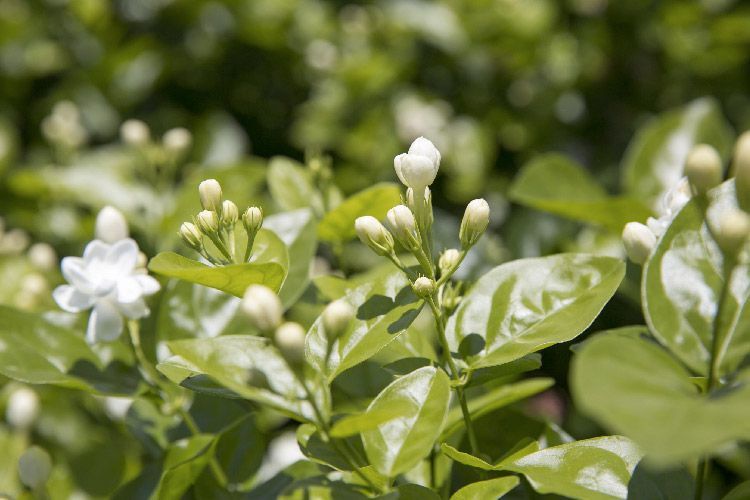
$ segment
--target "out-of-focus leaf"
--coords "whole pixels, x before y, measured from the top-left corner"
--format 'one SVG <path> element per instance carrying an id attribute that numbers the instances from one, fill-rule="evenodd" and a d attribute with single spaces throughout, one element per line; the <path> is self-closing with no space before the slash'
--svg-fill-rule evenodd
<path id="1" fill-rule="evenodd" d="M 363 442 L 369 461 L 384 475 L 392 477 L 409 470 L 429 453 L 442 428 L 448 408 L 450 396 L 450 382 L 444 371 L 430 366 L 419 369 L 398 379 L 388 386 L 376 397 L 368 408 L 368 412 L 378 412 L 385 408 L 398 408 L 403 410 L 404 416 L 389 420 L 381 424 L 375 429 L 362 433 Z"/>
<path id="2" fill-rule="evenodd" d="M 378 497 L 378 500 L 438 500 L 442 497 L 435 492 L 426 487 L 416 484 L 401 484 L 394 490 L 385 495 Z"/>
<path id="3" fill-rule="evenodd" d="M 503 477 L 477 482 L 466 486 L 460 489 L 449 498 L 452 500 L 475 500 L 496 499 L 503 496 L 518 485 L 520 481 L 517 477 Z"/>
<path id="4" fill-rule="evenodd" d="M 323 209 L 322 202 L 313 185 L 309 172 L 300 164 L 286 157 L 272 157 L 269 162 L 267 172 L 267 179 L 270 192 L 275 202 L 284 210 L 292 210 L 304 208 L 311 208 L 317 213 L 321 213 Z"/>
<path id="5" fill-rule="evenodd" d="M 632 198 L 608 196 L 604 189 L 578 164 L 566 157 L 558 154 L 548 154 L 536 158 L 524 166 L 516 178 L 508 193 L 509 199 L 533 208 L 569 218 L 603 226 L 611 231 L 619 233 L 627 222 L 634 221 L 644 222 L 653 212 L 640 201 Z"/>
<path id="6" fill-rule="evenodd" d="M 734 488 L 725 496 L 721 500 L 744 500 L 750 497 L 750 481 L 745 481 Z"/>
<path id="7" fill-rule="evenodd" d="M 356 219 L 361 216 L 370 215 L 378 219 L 383 219 L 390 208 L 400 203 L 401 191 L 397 185 L 392 183 L 381 183 L 364 190 L 348 198 L 340 205 L 326 214 L 318 225 L 318 234 L 321 240 L 340 243 L 350 240 L 356 236 L 354 225 Z"/>
<path id="8" fill-rule="evenodd" d="M 321 467 L 317 464 L 307 460 L 301 460 L 289 466 L 268 480 L 251 490 L 248 494 L 248 498 L 263 500 L 273 500 L 277 499 L 282 491 L 287 487 L 293 483 L 308 478 L 318 476 L 321 472 Z"/>
<path id="9" fill-rule="evenodd" d="M 694 479 L 685 468 L 661 471 L 649 471 L 641 461 L 632 475 L 628 488 L 628 500 L 652 499 L 657 500 L 678 500 L 694 498 Z"/>
<path id="10" fill-rule="evenodd" d="M 196 480 L 210 460 L 212 452 L 213 436 L 200 434 L 174 442 L 167 451 L 163 466 L 163 472 L 156 489 L 150 498 L 156 500 L 181 499 L 185 493 Z"/>
<path id="11" fill-rule="evenodd" d="M 571 340 L 588 327 L 617 289 L 624 275 L 625 265 L 618 259 L 584 254 L 561 254 L 540 258 L 522 259 L 498 266 L 480 278 L 464 297 L 455 313 L 450 317 L 446 329 L 451 351 L 459 353 L 471 369 L 507 363 L 554 344 Z"/>
<path id="12" fill-rule="evenodd" d="M 225 473 L 229 482 L 236 485 L 242 484 L 252 479 L 261 464 L 265 450 L 265 440 L 262 432 L 256 425 L 252 414 L 238 420 L 220 433 L 216 438 L 214 453 L 218 464 Z"/>

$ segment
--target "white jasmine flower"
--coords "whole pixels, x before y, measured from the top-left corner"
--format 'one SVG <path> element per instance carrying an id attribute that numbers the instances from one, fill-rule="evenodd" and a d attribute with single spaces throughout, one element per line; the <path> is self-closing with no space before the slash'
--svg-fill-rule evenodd
<path id="1" fill-rule="evenodd" d="M 441 159 L 440 153 L 430 141 L 423 137 L 418 137 L 411 145 L 408 152 L 399 155 L 394 158 L 394 167 L 398 177 L 401 182 L 408 187 L 413 188 L 415 193 L 422 193 L 427 186 L 431 185 L 434 181 L 438 171 Z"/>
<path id="2" fill-rule="evenodd" d="M 137 265 L 139 250 L 135 241 L 127 238 L 110 245 L 99 240 L 92 241 L 86 247 L 82 258 L 76 257 L 65 257 L 61 264 L 62 273 L 69 284 L 57 287 L 52 294 L 60 308 L 75 313 L 93 308 L 89 319 L 86 338 L 89 343 L 114 340 L 121 334 L 123 327 L 123 316 L 130 319 L 138 319 L 148 315 L 149 311 L 143 297 L 156 293 L 160 287 L 158 281 L 152 277 L 137 271 Z"/>

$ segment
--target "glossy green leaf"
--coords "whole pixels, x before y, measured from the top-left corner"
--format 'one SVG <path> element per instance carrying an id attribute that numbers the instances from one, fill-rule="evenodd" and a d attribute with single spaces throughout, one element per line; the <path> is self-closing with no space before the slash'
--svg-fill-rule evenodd
<path id="1" fill-rule="evenodd" d="M 623 499 L 627 497 L 627 489 L 632 473 L 641 458 L 641 454 L 633 442 L 623 436 L 606 436 L 569 443 L 540 450 L 504 464 L 503 469 L 523 474 L 536 491 L 543 494 L 550 493 L 585 500 L 593 500 L 618 498 Z"/>
<path id="2" fill-rule="evenodd" d="M 697 457 L 712 451 L 721 445 L 736 440 L 750 437 L 750 422 L 747 417 L 747 409 L 750 404 L 750 386 L 746 378 L 711 397 L 702 396 L 690 379 L 690 372 L 658 344 L 645 339 L 615 335 L 600 335 L 587 342 L 575 357 L 571 374 L 572 390 L 579 408 L 613 431 L 629 436 L 643 448 L 649 460 L 660 463 L 668 464 Z"/>
<path id="3" fill-rule="evenodd" d="M 616 290 L 624 275 L 625 264 L 616 258 L 579 254 L 560 254 L 547 257 L 522 259 L 498 266 L 480 278 L 464 297 L 455 313 L 450 318 L 446 328 L 451 351 L 459 353 L 471 369 L 507 363 L 554 344 L 572 340 L 589 326 Z"/>
<path id="4" fill-rule="evenodd" d="M 733 139 L 733 132 L 723 116 L 717 102 L 710 98 L 700 98 L 681 108 L 670 111 L 652 120 L 638 132 L 629 145 L 622 163 L 624 186 L 627 192 L 653 206 L 663 192 L 675 185 L 682 176 L 685 160 L 690 150 L 695 144 L 706 143 L 715 146 L 722 155 L 727 155 Z"/>
<path id="5" fill-rule="evenodd" d="M 83 332 L 76 332 L 45 320 L 42 316 L 18 310 L 5 306 L 0 306 L 0 374 L 30 384 L 49 384 L 109 394 L 132 394 L 137 390 L 140 379 L 138 372 L 132 366 L 132 357 L 124 346 L 112 345 L 109 362 L 105 362 L 85 341 Z"/>
<path id="6" fill-rule="evenodd" d="M 554 380 L 550 378 L 535 378 L 501 386 L 493 389 L 485 394 L 469 400 L 468 405 L 472 419 L 478 418 L 492 411 L 543 391 L 554 385 Z M 454 433 L 464 428 L 463 416 L 460 407 L 453 407 L 447 417 L 445 426 L 441 436 L 441 441 L 445 441 Z"/>
<path id="7" fill-rule="evenodd" d="M 318 234 L 321 240 L 331 242 L 344 242 L 356 237 L 354 225 L 356 219 L 361 216 L 370 215 L 378 219 L 383 219 L 389 209 L 401 202 L 401 190 L 399 186 L 393 183 L 380 183 L 366 189 L 346 199 L 337 207 L 327 213 L 320 222 L 318 228 Z"/>
<path id="8" fill-rule="evenodd" d="M 323 212 L 322 202 L 313 185 L 309 172 L 304 166 L 289 158 L 277 156 L 270 159 L 267 171 L 267 178 L 269 190 L 274 200 L 282 210 L 293 210 L 311 207 L 317 213 Z"/>
<path id="9" fill-rule="evenodd" d="M 155 491 L 150 498 L 154 500 L 168 500 L 172 499 L 179 500 L 195 481 L 202 472 L 211 457 L 213 440 L 213 436 L 200 434 L 173 443 L 168 450 L 164 462 L 162 476 Z"/>
<path id="10" fill-rule="evenodd" d="M 465 452 L 460 451 L 447 443 L 441 443 L 441 450 L 442 453 L 456 462 L 475 468 L 487 471 L 499 471 L 504 470 L 506 465 L 529 454 L 537 452 L 540 449 L 538 441 L 528 441 L 527 439 L 516 445 L 507 455 L 503 457 L 493 465 L 484 460 Z"/>
<path id="11" fill-rule="evenodd" d="M 246 414 L 222 431 L 216 438 L 214 453 L 218 465 L 225 474 L 230 484 L 243 484 L 251 480 L 260 467 L 264 457 L 265 445 L 265 438 L 263 430 L 259 429 L 252 415 Z"/>
<path id="12" fill-rule="evenodd" d="M 713 334 L 713 326 L 717 303 L 724 283 L 721 253 L 703 221 L 702 213 L 696 201 L 691 201 L 677 214 L 643 268 L 642 295 L 645 317 L 653 335 L 675 355 L 697 374 L 707 376 Z M 719 375 L 723 376 L 734 371 L 750 352 L 750 309 L 747 305 L 750 294 L 750 267 L 744 264 L 735 269 L 730 282 L 730 291 L 725 301 L 726 329 L 723 333 L 722 347 L 717 351 L 721 358 Z M 736 207 L 733 181 L 728 181 L 710 193 L 711 205 L 707 216 L 712 220 L 718 220 L 726 210 Z"/>
<path id="13" fill-rule="evenodd" d="M 308 403 L 304 402 L 305 392 L 294 374 L 278 352 L 264 337 L 233 335 L 214 338 L 182 340 L 167 342 L 167 346 L 173 355 L 156 367 L 175 383 L 199 390 L 205 378 L 207 378 L 232 392 L 227 394 L 210 389 L 203 391 L 219 395 L 232 395 L 249 399 L 272 407 L 290 416 L 297 418 L 313 419 L 312 409 Z"/>
<path id="14" fill-rule="evenodd" d="M 380 472 L 390 478 L 409 470 L 430 453 L 434 443 L 440 433 L 448 408 L 450 397 L 450 382 L 444 371 L 430 366 L 419 369 L 398 379 L 385 388 L 373 401 L 368 408 L 368 412 L 375 412 L 387 407 L 396 407 L 403 410 L 405 415 L 385 422 L 375 429 L 364 432 L 362 438 L 369 462 Z"/>
<path id="15" fill-rule="evenodd" d="M 320 475 L 321 471 L 319 465 L 307 460 L 300 460 L 287 467 L 268 480 L 251 490 L 248 494 L 248 498 L 267 500 L 274 500 L 278 498 L 282 491 L 290 485 L 298 481 Z"/>
<path id="16" fill-rule="evenodd" d="M 365 412 L 360 414 L 348 415 L 335 422 L 330 431 L 330 435 L 334 437 L 345 437 L 355 435 L 365 431 L 373 430 L 382 424 L 395 418 L 405 416 L 406 408 L 393 406 L 395 407 L 385 407 Z"/>
<path id="17" fill-rule="evenodd" d="M 653 212 L 640 201 L 632 198 L 608 196 L 606 192 L 582 166 L 560 154 L 546 154 L 536 158 L 523 167 L 510 188 L 508 195 L 510 199 L 533 208 L 576 220 L 600 225 L 619 234 L 625 224 L 634 220 L 644 222 Z"/>
<path id="18" fill-rule="evenodd" d="M 331 379 L 345 370 L 371 357 L 405 331 L 418 314 L 421 304 L 417 302 L 406 277 L 394 267 L 383 268 L 369 280 L 346 290 L 345 300 L 356 309 L 355 318 L 347 330 L 334 343 L 326 363 L 326 357 L 328 342 L 322 327 L 322 321 L 319 316 L 308 333 L 306 341 L 306 357 L 309 363 Z"/>
<path id="19" fill-rule="evenodd" d="M 517 477 L 504 477 L 481 481 L 468 485 L 460 489 L 450 497 L 450 500 L 483 500 L 500 498 L 517 486 L 520 482 Z"/>
<path id="20" fill-rule="evenodd" d="M 287 247 L 289 264 L 286 278 L 279 292 L 279 295 L 285 307 L 291 306 L 304 292 L 310 281 L 310 268 L 317 249 L 317 243 L 316 222 L 312 212 L 307 208 L 273 215 L 264 219 L 263 227 L 273 231 Z"/>

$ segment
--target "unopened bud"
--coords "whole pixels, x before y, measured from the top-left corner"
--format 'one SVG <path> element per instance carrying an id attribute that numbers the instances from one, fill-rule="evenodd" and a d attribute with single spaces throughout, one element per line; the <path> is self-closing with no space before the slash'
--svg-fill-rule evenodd
<path id="1" fill-rule="evenodd" d="M 95 225 L 95 238 L 111 244 L 129 237 L 128 224 L 123 214 L 118 210 L 111 206 L 106 206 L 101 209 L 97 215 Z"/>
<path id="2" fill-rule="evenodd" d="M 202 235 L 200 231 L 196 226 L 196 225 L 190 222 L 184 222 L 181 226 L 179 232 L 180 236 L 185 243 L 190 247 L 196 250 L 200 250 L 202 247 Z"/>
<path id="3" fill-rule="evenodd" d="M 281 302 L 277 294 L 267 287 L 262 285 L 250 285 L 247 289 L 240 304 L 243 311 L 258 330 L 264 333 L 270 333 L 276 330 L 282 322 L 283 310 Z"/>
<path id="4" fill-rule="evenodd" d="M 246 209 L 242 216 L 242 222 L 245 229 L 248 234 L 254 236 L 258 232 L 262 225 L 263 221 L 263 212 L 261 208 L 254 206 Z"/>
<path id="5" fill-rule="evenodd" d="M 124 122 L 123 122 L 120 128 L 120 136 L 123 142 L 129 145 L 138 147 L 146 145 L 150 140 L 150 134 L 149 127 L 143 121 L 135 119 L 130 119 Z"/>
<path id="6" fill-rule="evenodd" d="M 214 179 L 208 179 L 203 181 L 199 185 L 199 196 L 202 207 L 206 210 L 210 210 L 220 214 L 222 209 L 222 189 L 218 181 Z"/>
<path id="7" fill-rule="evenodd" d="M 396 240 L 406 249 L 410 251 L 415 251 L 419 249 L 421 245 L 420 237 L 419 237 L 415 218 L 411 210 L 406 205 L 398 205 L 387 211 L 387 219 Z"/>
<path id="8" fill-rule="evenodd" d="M 718 227 L 712 231 L 715 239 L 719 246 L 726 255 L 736 256 L 743 247 L 750 233 L 750 215 L 739 209 L 731 209 L 724 214 L 718 223 Z"/>
<path id="9" fill-rule="evenodd" d="M 355 224 L 355 229 L 358 236 L 361 241 L 379 255 L 388 255 L 394 252 L 394 241 L 392 235 L 387 230 L 375 217 L 369 216 L 363 216 L 356 219 Z"/>
<path id="10" fill-rule="evenodd" d="M 209 210 L 202 210 L 197 216 L 194 223 L 203 234 L 209 235 L 217 233 L 219 229 L 219 218 L 216 212 Z"/>
<path id="11" fill-rule="evenodd" d="M 174 154 L 180 154 L 189 149 L 192 143 L 192 134 L 186 129 L 182 127 L 178 127 L 168 130 L 164 135 L 162 140 L 165 150 Z"/>
<path id="12" fill-rule="evenodd" d="M 460 240 L 463 248 L 467 250 L 473 246 L 479 239 L 485 231 L 489 222 L 489 207 L 487 203 L 484 199 L 474 199 L 467 206 L 461 224 L 459 234 Z"/>
<path id="13" fill-rule="evenodd" d="M 28 249 L 28 256 L 31 263 L 36 267 L 41 270 L 47 271 L 51 270 L 57 266 L 57 256 L 55 250 L 48 243 L 35 243 Z"/>
<path id="14" fill-rule="evenodd" d="M 630 260 L 638 265 L 642 264 L 647 260 L 656 244 L 656 238 L 653 232 L 645 225 L 637 222 L 630 222 L 625 225 L 622 235 L 623 243 L 627 254 Z"/>
<path id="15" fill-rule="evenodd" d="M 237 222 L 239 218 L 238 209 L 235 203 L 229 200 L 224 200 L 222 204 L 222 221 L 225 225 L 229 226 L 233 226 Z"/>
<path id="16" fill-rule="evenodd" d="M 20 387 L 11 394 L 8 400 L 6 410 L 6 419 L 10 425 L 16 428 L 25 429 L 31 426 L 38 416 L 40 404 L 38 395 L 35 391 L 27 387 Z"/>
<path id="17" fill-rule="evenodd" d="M 336 339 L 346 332 L 355 315 L 355 310 L 349 303 L 342 299 L 339 299 L 327 305 L 322 314 L 322 324 L 329 343 L 332 343 Z"/>
<path id="18" fill-rule="evenodd" d="M 459 250 L 455 249 L 446 249 L 440 256 L 438 263 L 439 268 L 443 274 L 453 271 L 459 264 L 461 260 L 461 254 Z"/>
<path id="19" fill-rule="evenodd" d="M 705 144 L 699 144 L 691 150 L 686 160 L 685 169 L 685 174 L 696 193 L 703 194 L 721 183 L 723 176 L 723 171 L 721 158 L 716 149 L 709 145 Z"/>
<path id="20" fill-rule="evenodd" d="M 750 210 L 750 131 L 745 131 L 738 139 L 735 146 L 733 161 L 733 169 L 735 177 L 736 194 L 739 206 L 746 211 Z"/>
<path id="21" fill-rule="evenodd" d="M 305 340 L 306 333 L 303 327 L 299 323 L 293 322 L 285 322 L 276 329 L 274 336 L 274 342 L 279 350 L 290 365 L 298 365 L 304 360 Z"/>
<path id="22" fill-rule="evenodd" d="M 438 172 L 441 158 L 439 152 L 429 140 L 421 136 L 413 142 L 407 153 L 401 154 L 394 158 L 394 167 L 400 181 L 405 185 L 414 189 L 417 196 L 422 195 L 423 189 L 433 183 Z"/>
<path id="23" fill-rule="evenodd" d="M 429 297 L 436 289 L 436 285 L 435 281 L 429 278 L 423 276 L 416 279 L 412 286 L 414 290 L 418 297 L 423 298 Z"/>
<path id="24" fill-rule="evenodd" d="M 52 462 L 48 453 L 43 449 L 37 446 L 32 446 L 23 453 L 19 459 L 18 464 L 18 472 L 22 483 L 33 490 L 41 487 L 46 483 L 50 475 L 52 468 Z"/>

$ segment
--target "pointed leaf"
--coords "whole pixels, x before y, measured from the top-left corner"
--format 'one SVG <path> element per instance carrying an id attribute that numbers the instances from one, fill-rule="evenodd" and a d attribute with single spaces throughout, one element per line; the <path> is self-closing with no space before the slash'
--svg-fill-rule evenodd
<path id="1" fill-rule="evenodd" d="M 212 452 L 213 436 L 200 434 L 173 443 L 167 451 L 162 475 L 155 492 L 151 495 L 151 499 L 168 500 L 172 499 L 179 500 L 195 481 L 202 472 L 209 460 Z"/>
<path id="2" fill-rule="evenodd" d="M 516 476 L 504 477 L 481 481 L 471 484 L 460 489 L 450 497 L 450 500 L 476 500 L 495 499 L 500 498 L 517 486 L 520 481 Z"/>
<path id="3" fill-rule="evenodd" d="M 321 240 L 331 242 L 346 242 L 356 236 L 354 225 L 356 219 L 361 216 L 370 215 L 378 219 L 383 219 L 389 209 L 401 202 L 401 190 L 399 186 L 393 183 L 380 183 L 366 189 L 348 198 L 337 207 L 326 214 L 320 222 L 318 228 L 318 234 Z"/>

